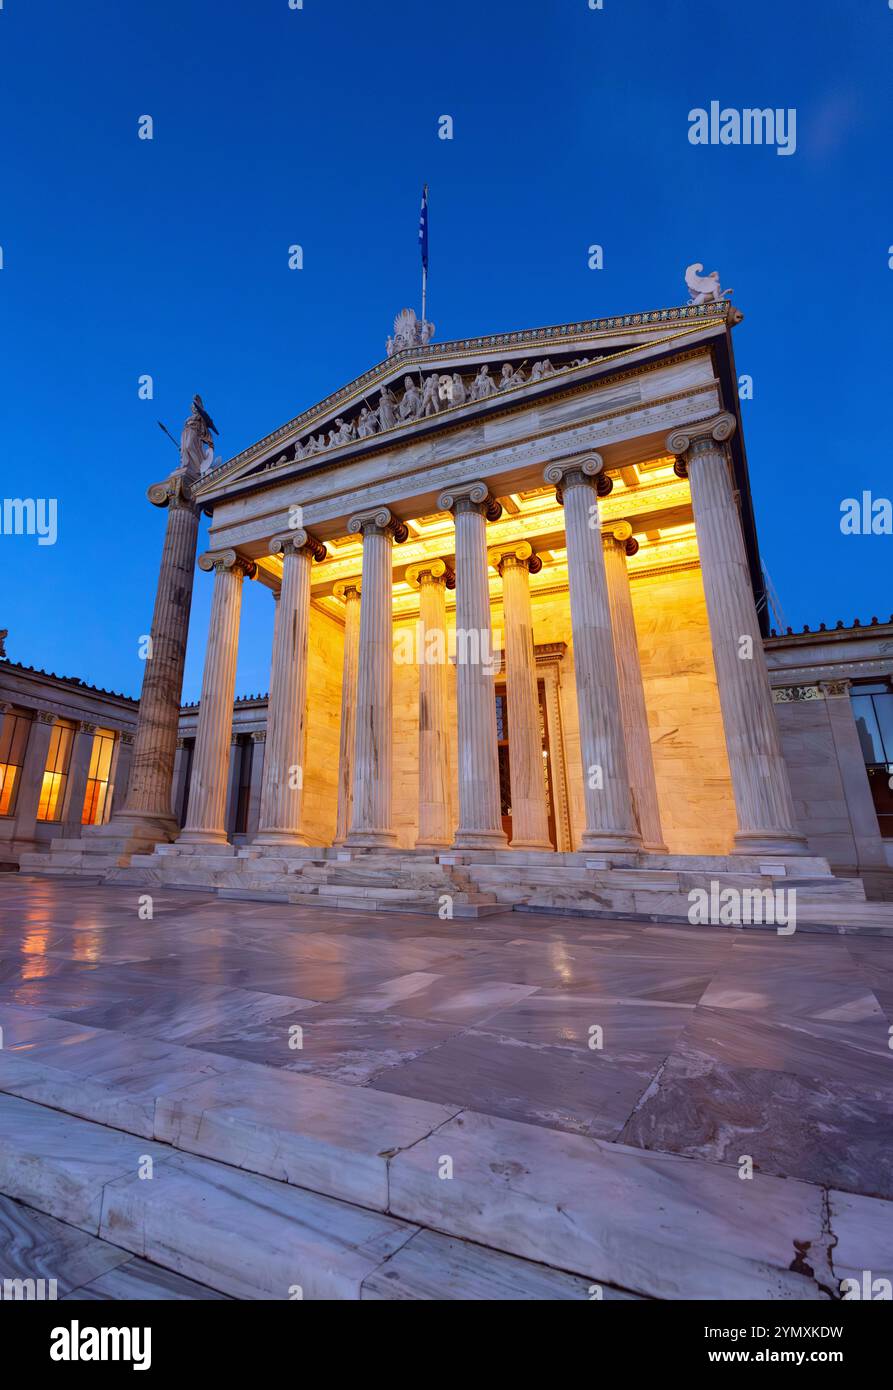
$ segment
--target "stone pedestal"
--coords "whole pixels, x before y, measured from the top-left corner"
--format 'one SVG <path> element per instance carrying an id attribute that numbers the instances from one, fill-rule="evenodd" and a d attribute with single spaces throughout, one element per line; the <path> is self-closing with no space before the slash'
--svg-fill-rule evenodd
<path id="1" fill-rule="evenodd" d="M 353 760 L 356 729 L 357 676 L 358 658 L 361 584 L 359 579 L 336 585 L 334 592 L 345 605 L 345 620 L 342 677 L 341 712 L 337 811 L 335 845 L 343 844 L 349 832 L 352 816 L 353 794 Z"/>
<path id="2" fill-rule="evenodd" d="M 179 828 L 172 807 L 172 786 L 200 511 L 192 501 L 193 478 L 178 469 L 167 481 L 149 488 L 147 497 L 155 505 L 168 507 L 168 517 L 151 628 L 151 654 L 146 658 L 126 801 L 106 825 L 85 829 L 85 836 L 121 837 L 124 849 L 149 849 L 154 843 L 175 839 Z"/>
<path id="3" fill-rule="evenodd" d="M 669 435 L 666 449 L 678 457 L 677 472 L 689 477 L 697 539 L 727 751 L 738 821 L 734 844 L 737 853 L 764 854 L 807 853 L 806 841 L 797 828 L 786 766 L 782 755 L 763 648 L 725 441 L 735 432 L 735 417 L 725 413 Z"/>
<path id="4" fill-rule="evenodd" d="M 439 497 L 438 508 L 452 512 L 455 520 L 456 574 L 456 670 L 458 725 L 459 824 L 454 839 L 455 849 L 489 849 L 506 847 L 506 836 L 502 827 L 494 683 L 495 662 L 491 641 L 486 529 L 487 520 L 498 520 L 502 506 L 490 496 L 486 483 L 476 482 L 453 489 Z"/>
<path id="5" fill-rule="evenodd" d="M 348 848 L 394 846 L 398 840 L 392 829 L 392 691 L 393 687 L 392 548 L 394 540 L 403 541 L 408 533 L 405 524 L 396 519 L 386 507 L 352 516 L 348 524 L 349 533 L 363 535 L 362 580 L 358 657 L 356 725 L 353 774 L 353 798 L 351 828 L 345 843 Z"/>
<path id="6" fill-rule="evenodd" d="M 225 824 L 228 764 L 230 752 L 243 578 L 253 575 L 256 567 L 230 550 L 203 555 L 199 560 L 199 568 L 215 573 L 214 589 L 204 668 L 186 822 L 177 844 L 226 845 L 228 841 Z"/>
<path id="7" fill-rule="evenodd" d="M 449 718 L 447 672 L 448 662 L 445 594 L 447 586 L 456 584 L 453 573 L 441 559 L 410 566 L 405 579 L 419 589 L 420 611 L 418 638 L 419 686 L 419 779 L 417 848 L 448 848 L 452 839 L 452 820 L 450 808 Z"/>
<path id="8" fill-rule="evenodd" d="M 580 847 L 585 850 L 631 852 L 642 850 L 641 838 L 633 812 L 598 508 L 596 478 L 604 466 L 600 455 L 591 453 L 568 463 L 550 464 L 545 471 L 546 481 L 558 485 L 558 495 L 564 506 L 571 615 L 586 820 Z"/>
<path id="9" fill-rule="evenodd" d="M 655 775 L 627 563 L 627 558 L 639 550 L 628 521 L 610 523 L 603 529 L 604 555 L 612 623 L 621 709 L 635 815 L 646 851 L 667 854 L 667 847 L 663 840 Z"/>
<path id="10" fill-rule="evenodd" d="M 512 849 L 552 849 L 548 831 L 548 817 L 529 583 L 529 572 L 543 567 L 527 541 L 490 551 L 489 561 L 502 577 L 505 638 L 505 658 L 511 790 Z"/>
<path id="11" fill-rule="evenodd" d="M 283 575 L 275 627 L 259 827 L 254 844 L 308 845 L 309 841 L 301 829 L 305 751 L 311 568 L 314 560 L 326 557 L 325 546 L 301 528 L 270 541 L 269 552 L 283 556 Z"/>

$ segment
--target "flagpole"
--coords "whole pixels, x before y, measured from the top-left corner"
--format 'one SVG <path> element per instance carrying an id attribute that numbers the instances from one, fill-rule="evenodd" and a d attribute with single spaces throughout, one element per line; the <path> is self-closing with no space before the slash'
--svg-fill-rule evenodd
<path id="1" fill-rule="evenodd" d="M 427 264 L 428 206 L 428 187 L 426 183 L 423 188 L 423 198 L 422 203 L 423 221 L 420 225 L 420 243 L 422 254 L 422 323 L 426 323 L 427 275 Z"/>

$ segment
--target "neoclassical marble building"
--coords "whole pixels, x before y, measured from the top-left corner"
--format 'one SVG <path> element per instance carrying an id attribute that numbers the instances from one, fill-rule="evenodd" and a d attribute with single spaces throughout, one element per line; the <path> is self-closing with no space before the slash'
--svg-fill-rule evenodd
<path id="1" fill-rule="evenodd" d="M 167 528 L 127 798 L 107 824 L 58 842 L 51 859 L 74 870 L 89 866 L 138 881 L 201 883 L 293 899 L 362 884 L 362 872 L 380 870 L 391 894 L 437 889 L 445 872 L 468 893 L 553 876 L 559 900 L 571 905 L 594 873 L 617 888 L 688 870 L 832 880 L 815 808 L 792 788 L 767 661 L 781 668 L 768 634 L 731 337 L 740 313 L 725 301 L 452 342 L 411 344 L 231 459 L 202 473 L 196 450 L 148 497 L 167 512 Z M 275 613 L 263 760 L 254 761 L 256 828 L 233 837 L 233 715 L 242 594 L 247 583 L 268 588 Z M 185 824 L 174 807 L 181 688 L 199 513 L 211 514 L 210 548 L 197 562 L 214 587 L 201 698 L 188 770 Z M 863 846 L 836 857 L 848 872 L 889 871 L 855 736 L 848 743 L 850 794 L 861 807 Z M 876 674 L 887 681 L 893 666 L 885 654 Z M 817 700 L 847 694 L 825 684 Z"/>

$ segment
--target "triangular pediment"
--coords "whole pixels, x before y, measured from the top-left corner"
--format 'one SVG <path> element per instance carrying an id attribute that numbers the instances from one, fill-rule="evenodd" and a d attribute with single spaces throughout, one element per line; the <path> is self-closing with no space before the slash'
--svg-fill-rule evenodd
<path id="1" fill-rule="evenodd" d="M 410 437 L 413 433 L 544 394 L 587 376 L 602 363 L 607 366 L 668 343 L 678 343 L 709 326 L 722 325 L 738 312 L 724 301 L 404 348 L 203 477 L 196 493 L 205 502 L 262 473 L 265 481 L 293 475 Z"/>

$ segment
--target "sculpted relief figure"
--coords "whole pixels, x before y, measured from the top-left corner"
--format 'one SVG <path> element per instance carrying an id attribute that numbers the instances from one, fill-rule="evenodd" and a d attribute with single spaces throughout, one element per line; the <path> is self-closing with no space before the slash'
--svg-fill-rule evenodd
<path id="1" fill-rule="evenodd" d="M 431 374 L 425 379 L 421 403 L 421 414 L 424 418 L 440 412 L 440 405 L 439 392 L 440 380 L 436 374 Z"/>
<path id="2" fill-rule="evenodd" d="M 468 393 L 462 376 L 458 373 L 454 373 L 452 377 L 452 389 L 450 399 L 453 406 L 464 404 L 468 398 Z"/>
<path id="3" fill-rule="evenodd" d="M 381 392 L 377 414 L 379 429 L 383 431 L 391 428 L 397 424 L 396 407 L 396 399 L 392 391 L 385 386 Z"/>
<path id="4" fill-rule="evenodd" d="M 518 385 L 523 384 L 525 380 L 523 372 L 520 368 L 515 370 L 510 363 L 505 363 L 502 368 L 499 389 L 501 390 Z"/>
<path id="5" fill-rule="evenodd" d="M 533 363 L 530 376 L 530 381 L 538 381 L 549 375 L 554 374 L 554 369 L 549 359 L 539 359 Z"/>
<path id="6" fill-rule="evenodd" d="M 358 418 L 357 427 L 357 434 L 359 438 L 367 438 L 375 433 L 376 425 L 376 420 L 375 413 L 365 404 L 361 410 Z"/>
<path id="7" fill-rule="evenodd" d="M 496 385 L 489 374 L 489 366 L 485 364 L 480 369 L 472 384 L 470 396 L 471 401 L 483 400 L 496 392 Z"/>
<path id="8" fill-rule="evenodd" d="M 205 410 L 200 395 L 196 394 L 193 398 L 191 413 L 184 425 L 181 435 L 180 449 L 181 469 L 194 476 L 207 470 L 213 461 L 213 434 L 219 433 L 211 418 Z"/>
<path id="9" fill-rule="evenodd" d="M 421 406 L 421 397 L 413 379 L 408 376 L 404 378 L 404 393 L 399 406 L 399 417 L 400 421 L 414 420 L 418 418 Z"/>
<path id="10" fill-rule="evenodd" d="M 685 270 L 685 283 L 691 294 L 690 304 L 698 305 L 710 302 L 718 302 L 732 295 L 732 289 L 720 290 L 720 274 L 715 270 L 706 276 L 700 274 L 704 268 L 702 263 L 694 263 Z"/>

